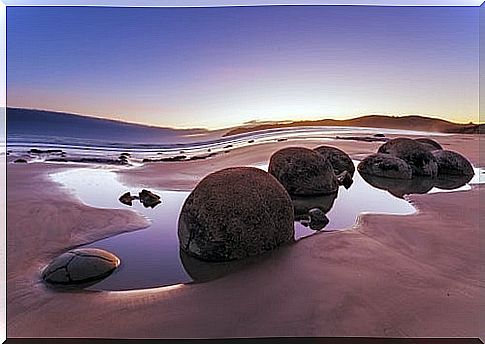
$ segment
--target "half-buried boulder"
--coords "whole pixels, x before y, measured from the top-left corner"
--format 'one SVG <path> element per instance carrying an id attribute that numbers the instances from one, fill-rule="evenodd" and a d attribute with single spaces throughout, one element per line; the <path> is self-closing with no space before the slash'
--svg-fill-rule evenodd
<path id="1" fill-rule="evenodd" d="M 109 252 L 100 249 L 92 248 L 78 248 L 62 254 L 56 258 L 43 270 L 42 275 L 43 280 L 49 284 L 53 285 L 70 287 L 83 287 L 95 283 L 111 274 L 120 264 L 120 260 L 114 255 Z"/>
<path id="2" fill-rule="evenodd" d="M 424 145 L 429 151 L 437 150 L 441 150 L 443 149 L 441 145 L 436 141 L 428 138 L 418 138 L 414 140 Z"/>
<path id="3" fill-rule="evenodd" d="M 438 166 L 438 175 L 450 175 L 469 176 L 473 176 L 474 174 L 473 166 L 471 164 L 465 157 L 458 153 L 453 151 L 445 150 L 437 150 L 432 152 L 437 162 Z"/>
<path id="4" fill-rule="evenodd" d="M 337 192 L 339 184 L 331 164 L 320 154 L 313 150 L 301 147 L 290 147 L 279 150 L 271 156 L 268 170 L 285 188 L 291 195 L 305 195 L 309 196 L 313 195 L 328 194 Z"/>
<path id="5" fill-rule="evenodd" d="M 433 177 L 437 175 L 438 168 L 436 160 L 432 153 L 422 144 L 413 139 L 405 138 L 395 138 L 385 143 L 378 149 L 378 153 L 387 154 L 397 157 L 407 162 L 413 171 L 413 175 L 418 176 L 429 176 Z"/>
<path id="6" fill-rule="evenodd" d="M 376 153 L 368 156 L 360 162 L 357 168 L 360 173 L 372 176 L 382 177 L 386 178 L 403 179 L 412 179 L 412 170 L 410 166 L 403 160 L 397 157 L 391 155 Z"/>
<path id="7" fill-rule="evenodd" d="M 355 167 L 350 157 L 343 151 L 337 148 L 330 146 L 320 146 L 314 149 L 314 150 L 324 157 L 328 161 L 330 162 L 333 168 L 336 175 L 338 175 L 345 171 L 349 172 L 352 177 L 355 171 Z"/>
<path id="8" fill-rule="evenodd" d="M 284 187 L 270 174 L 260 169 L 249 167 L 235 167 L 221 170 L 211 174 L 202 179 L 186 200 L 181 211 L 178 224 L 178 236 L 181 250 L 188 254 L 200 259 L 210 261 L 229 261 L 258 255 L 276 248 L 281 245 L 294 240 L 294 219 L 292 202 Z"/>

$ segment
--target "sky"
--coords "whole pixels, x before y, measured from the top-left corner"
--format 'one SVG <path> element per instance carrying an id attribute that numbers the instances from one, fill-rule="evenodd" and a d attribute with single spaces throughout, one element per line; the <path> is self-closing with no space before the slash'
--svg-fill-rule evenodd
<path id="1" fill-rule="evenodd" d="M 365 114 L 421 114 L 461 122 L 478 121 L 478 7 L 287 6 L 260 6 L 254 7 L 185 8 L 40 7 L 7 7 L 7 106 L 63 111 L 161 126 L 223 128 L 250 121 L 349 118 Z"/>

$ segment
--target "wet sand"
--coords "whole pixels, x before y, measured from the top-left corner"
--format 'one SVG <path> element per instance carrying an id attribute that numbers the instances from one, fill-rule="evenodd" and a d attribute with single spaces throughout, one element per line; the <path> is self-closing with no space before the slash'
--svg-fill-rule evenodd
<path id="1" fill-rule="evenodd" d="M 124 231 L 138 229 L 147 225 L 146 220 L 129 210 L 94 209 L 79 203 L 74 197 L 47 178 L 46 173 L 74 165 L 35 164 L 8 164 L 7 245 L 7 336 L 12 337 L 59 337 L 170 338 L 288 336 L 483 336 L 483 305 L 485 281 L 483 272 L 484 254 L 480 254 L 479 199 L 485 192 L 483 186 L 473 186 L 471 191 L 409 196 L 419 212 L 405 216 L 366 214 L 361 216 L 354 230 L 316 235 L 274 252 L 261 262 L 219 279 L 202 284 L 185 285 L 125 292 L 94 292 L 60 293 L 46 288 L 39 280 L 39 270 L 58 254 L 69 248 Z M 256 163 L 267 160 L 273 151 L 285 146 L 330 144 L 342 148 L 356 158 L 375 151 L 379 144 L 353 141 L 313 142 L 305 140 L 273 143 L 237 149 L 210 159 L 186 162 L 151 163 L 139 168 L 126 169 L 120 175 L 123 181 L 132 185 L 187 190 L 193 187 L 202 176 L 224 167 Z M 436 138 L 444 147 L 464 154 L 476 165 L 480 166 L 478 135 L 456 135 Z"/>

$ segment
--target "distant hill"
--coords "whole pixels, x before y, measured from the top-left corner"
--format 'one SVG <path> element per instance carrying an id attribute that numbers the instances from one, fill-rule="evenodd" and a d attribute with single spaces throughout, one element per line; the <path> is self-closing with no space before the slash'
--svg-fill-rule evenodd
<path id="1" fill-rule="evenodd" d="M 338 126 L 383 128 L 434 132 L 451 133 L 464 133 L 473 134 L 484 133 L 483 124 L 459 124 L 444 120 L 422 116 L 399 116 L 370 115 L 346 120 L 340 120 L 328 119 L 308 121 L 301 121 L 277 123 L 268 123 L 238 127 L 228 131 L 222 136 L 231 136 L 261 130 L 283 128 L 306 126 Z"/>
<path id="2" fill-rule="evenodd" d="M 192 141 L 196 140 L 197 135 L 206 134 L 209 132 L 204 129 L 178 129 L 148 126 L 113 120 L 91 117 L 67 113 L 16 108 L 7 108 L 7 137 L 14 135 L 19 135 L 30 136 L 35 135 L 82 139 L 99 140 L 103 141 L 120 142 L 153 143 L 151 144 L 164 143 L 171 143 Z"/>

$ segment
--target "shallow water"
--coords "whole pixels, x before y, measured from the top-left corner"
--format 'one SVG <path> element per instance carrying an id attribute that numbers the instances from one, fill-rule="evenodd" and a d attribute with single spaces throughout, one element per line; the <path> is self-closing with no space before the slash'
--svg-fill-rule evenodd
<path id="1" fill-rule="evenodd" d="M 180 255 L 177 233 L 177 223 L 180 210 L 189 192 L 148 189 L 161 196 L 162 203 L 152 209 L 146 208 L 137 201 L 133 201 L 133 207 L 126 206 L 118 201 L 119 196 L 128 191 L 135 195 L 141 190 L 127 187 L 118 181 L 115 169 L 99 168 L 78 168 L 52 174 L 52 178 L 72 191 L 85 204 L 99 208 L 133 209 L 149 219 L 152 223 L 148 228 L 128 233 L 124 233 L 89 244 L 84 246 L 104 249 L 114 253 L 121 259 L 121 267 L 108 278 L 88 288 L 94 290 L 126 290 L 186 283 L 198 278 L 198 269 L 205 269 L 204 265 L 188 261 L 186 256 L 184 260 L 185 265 L 190 264 L 190 274 L 186 271 Z M 357 216 L 362 213 L 411 214 L 416 211 L 411 204 L 387 191 L 376 188 L 367 183 L 356 170 L 353 185 L 348 189 L 340 188 L 336 199 L 328 201 L 330 209 L 327 214 L 329 222 L 322 231 L 316 232 L 295 221 L 295 238 L 299 239 L 313 234 L 351 228 L 355 223 Z M 476 176 L 469 183 L 478 183 L 483 171 L 476 169 Z M 267 170 L 267 164 L 256 164 L 255 167 Z M 453 190 L 466 190 L 471 187 L 467 184 Z M 429 192 L 454 191 L 444 190 L 434 187 Z M 315 206 L 322 204 L 322 199 L 315 199 Z"/>

